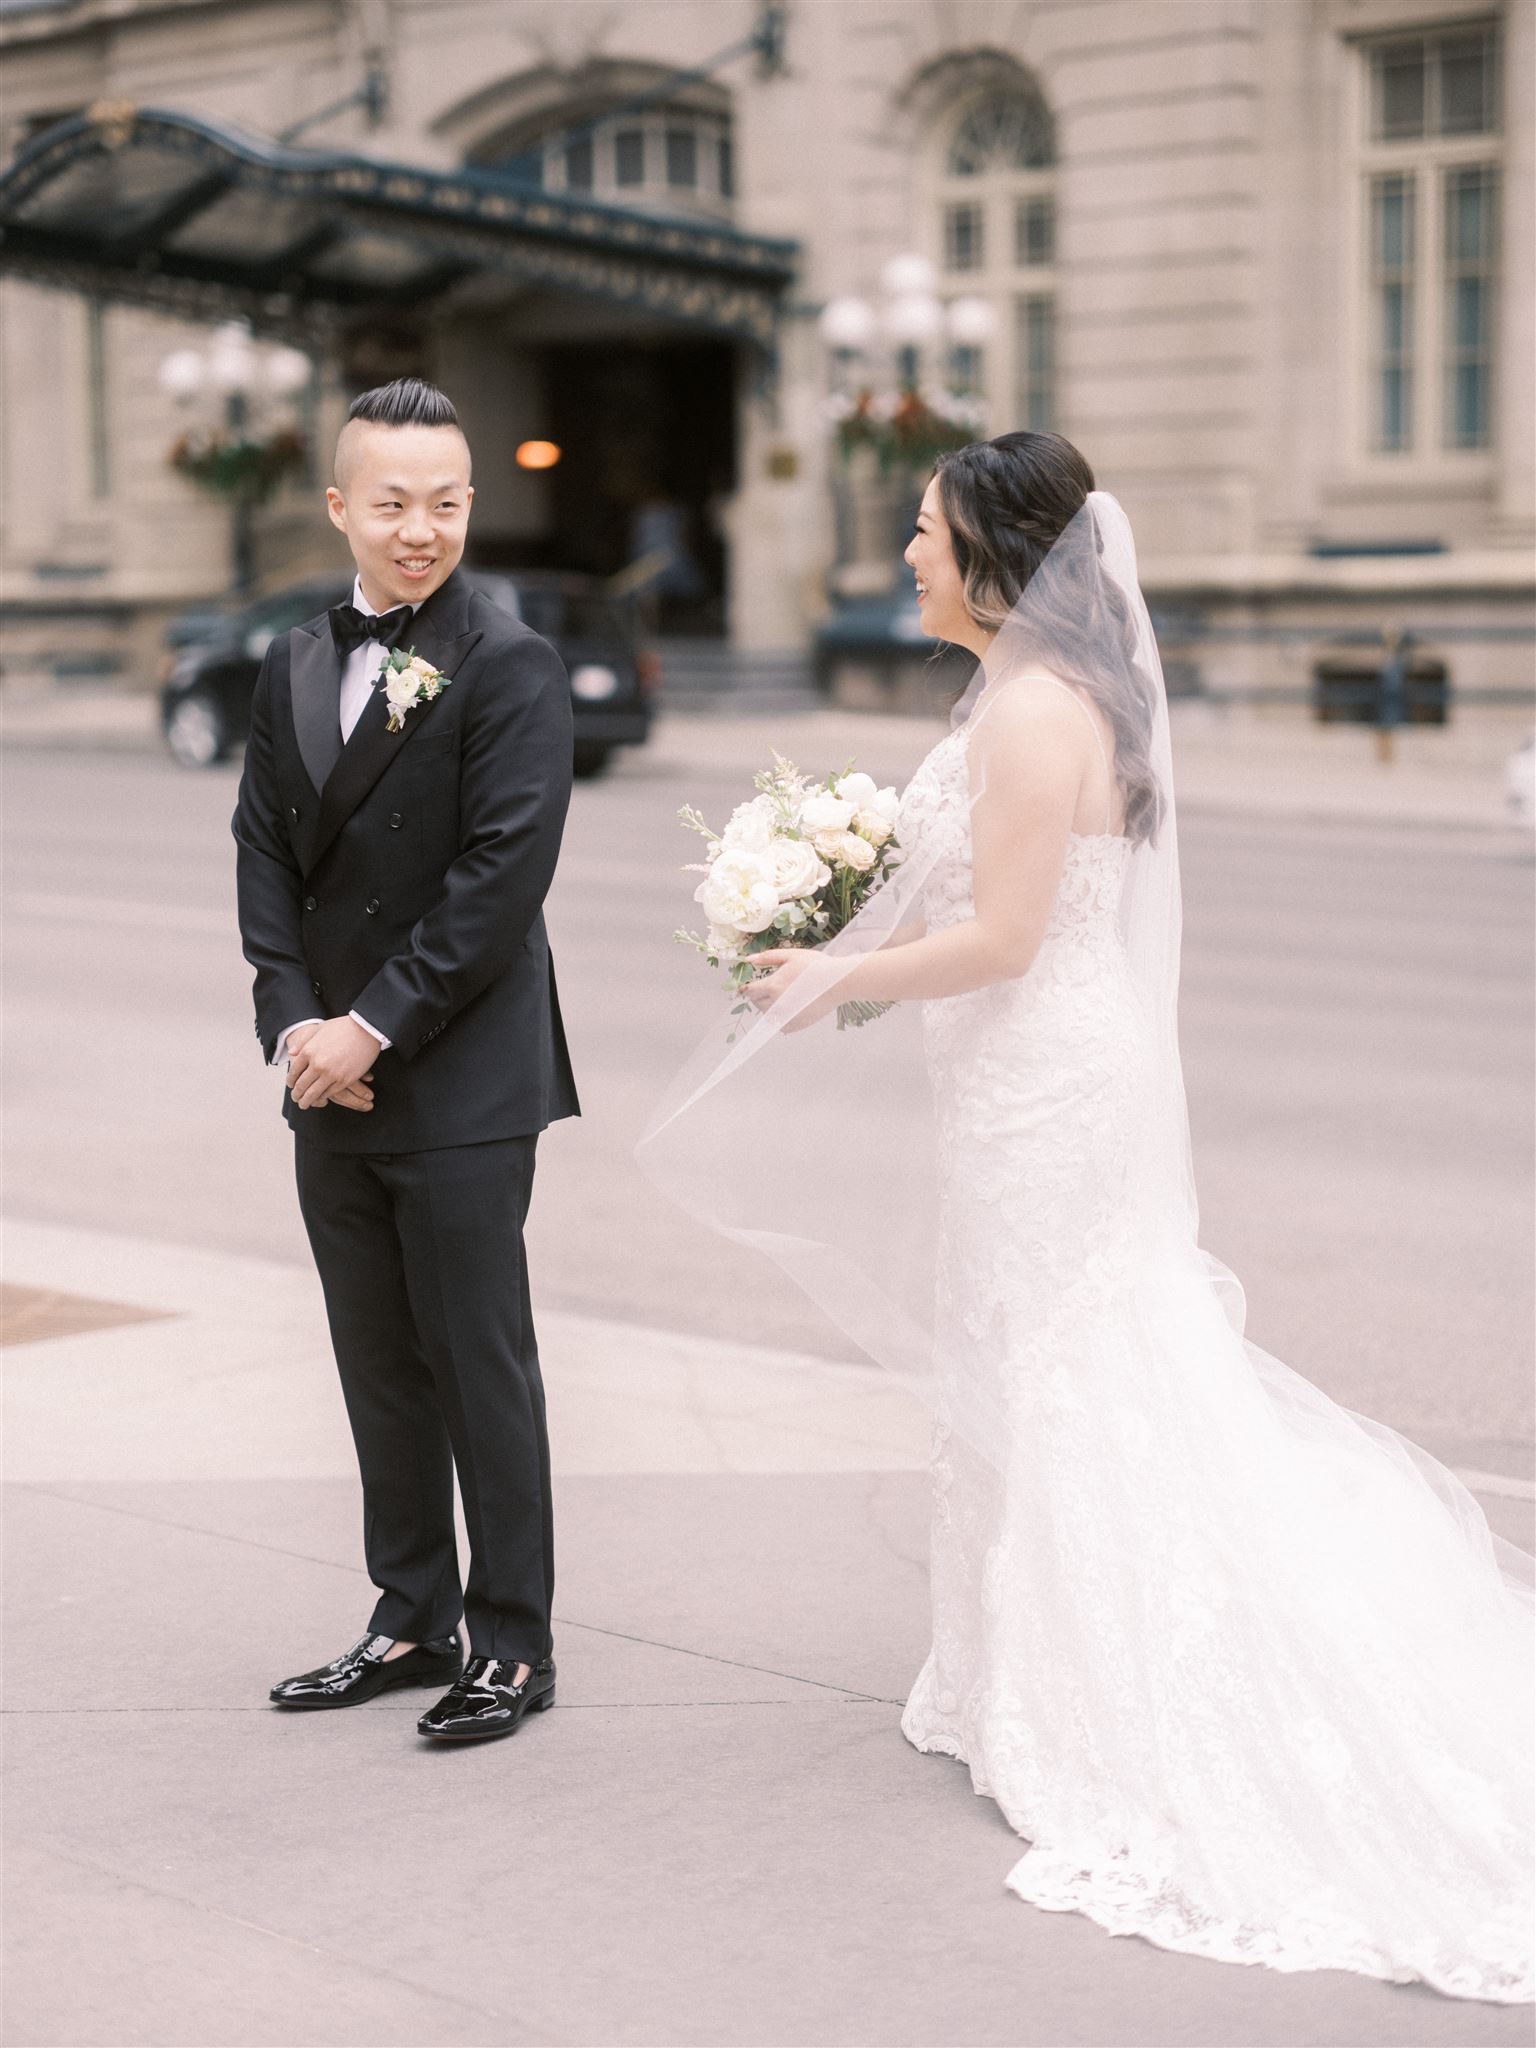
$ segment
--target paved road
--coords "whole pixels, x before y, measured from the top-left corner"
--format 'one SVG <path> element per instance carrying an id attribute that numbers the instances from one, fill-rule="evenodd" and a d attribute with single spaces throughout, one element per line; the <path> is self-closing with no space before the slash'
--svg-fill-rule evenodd
<path id="1" fill-rule="evenodd" d="M 6 1198 L 16 1281 L 123 1304 L 141 1318 L 8 1354 L 9 2048 L 575 2043 L 1061 2048 L 1516 2048 L 1530 2015 L 1328 1972 L 1290 1976 L 1179 1957 L 1019 1903 L 1001 1884 L 1018 1844 L 957 1765 L 915 1755 L 897 1732 L 897 1709 L 927 1646 L 926 1479 L 917 1414 L 868 1370 L 837 1365 L 841 1342 L 799 1302 L 670 1214 L 631 1165 L 630 1145 L 654 1098 L 720 1000 L 702 967 L 667 938 L 688 907 L 678 801 L 725 808 L 769 734 L 681 732 L 577 799 L 552 924 L 587 1116 L 544 1141 L 532 1236 L 558 1473 L 560 1706 L 511 1742 L 446 1760 L 412 1737 L 416 1693 L 298 1722 L 264 1705 L 270 1679 L 341 1649 L 366 1617 L 355 1477 L 292 1190 L 277 1078 L 257 1065 L 232 917 L 231 771 L 187 778 L 151 756 L 21 753 L 8 761 Z M 1254 1334 L 1332 1392 L 1484 1473 L 1529 1470 L 1529 872 L 1499 835 L 1283 826 L 1197 816 L 1188 820 L 1185 1041 L 1208 1241 L 1247 1281 Z M 873 726 L 865 764 L 899 775 L 922 738 Z M 1529 1507 L 1511 1491 L 1486 1498 L 1497 1527 L 1523 1536 Z M 754 1339 L 807 1354 L 769 1360 L 736 1344 L 747 1307 Z"/>
<path id="2" fill-rule="evenodd" d="M 1206 1241 L 1245 1281 L 1252 1335 L 1336 1396 L 1480 1465 L 1522 1472 L 1531 1459 L 1531 869 L 1503 836 L 1193 817 L 1184 820 L 1186 927 L 1183 1034 Z M 232 913 L 231 769 L 189 777 L 154 757 L 20 753 L 9 760 L 7 1206 L 20 1214 L 186 1244 L 305 1260 L 276 1078 L 257 1064 Z M 706 968 L 668 936 L 689 913 L 688 842 L 673 814 L 685 798 L 722 812 L 754 766 L 736 726 L 716 750 L 688 732 L 577 794 L 550 921 L 586 1116 L 545 1138 L 531 1236 L 536 1284 L 545 1302 L 671 1329 L 739 1334 L 745 1298 L 760 1342 L 844 1356 L 844 1342 L 799 1298 L 764 1286 L 753 1259 L 700 1236 L 653 1195 L 631 1160 L 631 1145 L 665 1081 L 715 1013 L 719 998 Z M 923 743 L 884 724 L 872 767 L 899 776 Z"/>

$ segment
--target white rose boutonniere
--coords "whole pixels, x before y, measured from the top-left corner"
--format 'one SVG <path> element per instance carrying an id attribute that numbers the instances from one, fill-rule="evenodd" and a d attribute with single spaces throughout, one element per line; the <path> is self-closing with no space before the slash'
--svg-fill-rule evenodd
<path id="1" fill-rule="evenodd" d="M 412 709 L 435 698 L 453 679 L 410 650 L 391 649 L 387 654 L 381 677 L 389 707 L 387 730 L 396 733 L 403 730 L 406 714 Z"/>

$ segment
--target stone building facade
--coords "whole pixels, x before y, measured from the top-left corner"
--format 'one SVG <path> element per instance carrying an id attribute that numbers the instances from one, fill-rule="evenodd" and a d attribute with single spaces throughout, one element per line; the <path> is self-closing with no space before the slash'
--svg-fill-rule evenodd
<path id="1" fill-rule="evenodd" d="M 839 374 L 818 316 L 834 298 L 877 300 L 891 258 L 926 256 L 938 299 L 985 302 L 982 339 L 929 345 L 921 374 L 972 393 L 990 430 L 1047 424 L 1075 440 L 1132 517 L 1172 679 L 1221 693 L 1302 700 L 1320 663 L 1382 630 L 1409 627 L 1464 702 L 1529 686 L 1536 529 L 1534 0 L 799 0 L 768 13 L 748 0 L 23 0 L 0 8 L 4 164 L 72 116 L 120 123 L 115 193 L 132 186 L 134 112 L 158 108 L 259 154 L 273 142 L 409 175 L 472 173 L 563 204 L 572 237 L 619 212 L 690 225 L 699 265 L 716 230 L 750 249 L 790 246 L 767 340 L 698 311 L 697 293 L 640 294 L 604 265 L 405 268 L 389 290 L 389 221 L 351 222 L 348 261 L 378 257 L 373 285 L 319 331 L 273 312 L 263 332 L 313 349 L 317 374 L 297 403 L 322 455 L 352 388 L 405 366 L 434 373 L 458 399 L 477 455 L 475 537 L 491 559 L 620 570 L 658 497 L 685 522 L 701 577 L 692 625 L 748 667 L 801 662 L 838 588 L 840 470 L 826 403 Z M 241 303 L 155 287 L 165 249 L 198 247 L 171 207 L 129 263 L 43 261 L 25 235 L 0 241 L 4 603 L 13 647 L 64 675 L 110 666 L 127 647 L 137 673 L 168 611 L 217 593 L 228 567 L 223 517 L 165 462 L 182 417 L 160 386 L 160 364 Z M 270 585 L 333 559 L 314 474 L 288 483 L 258 521 L 258 573 Z M 241 188 L 232 224 L 258 240 L 275 199 Z M 517 448 L 542 438 L 565 450 L 554 470 L 519 467 Z M 14 217 L 47 218 L 47 184 Z"/>

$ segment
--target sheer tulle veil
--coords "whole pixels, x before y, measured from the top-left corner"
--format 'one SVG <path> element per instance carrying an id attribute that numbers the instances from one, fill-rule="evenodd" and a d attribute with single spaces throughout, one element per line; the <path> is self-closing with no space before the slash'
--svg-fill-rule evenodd
<path id="1" fill-rule="evenodd" d="M 639 1161 L 653 1180 L 703 1224 L 757 1250 L 805 1290 L 862 1353 L 893 1373 L 1002 1473 L 1013 1464 L 1022 1418 L 994 1374 L 968 1371 L 966 1345 L 946 1342 L 947 1262 L 965 1250 L 945 1241 L 942 1210 L 949 1162 L 932 1112 L 921 1004 L 904 1004 L 855 1030 L 795 1022 L 869 950 L 902 943 L 920 929 L 929 858 L 910 858 L 766 1014 L 724 1016 L 670 1085 L 639 1144 Z M 1477 1500 L 1446 1466 L 1391 1428 L 1346 1409 L 1244 1336 L 1245 1299 L 1233 1274 L 1199 1248 L 1195 1183 L 1177 1031 L 1181 922 L 1178 829 L 1168 706 L 1159 651 L 1139 584 L 1131 523 L 1113 495 L 1094 489 L 1048 550 L 953 709 L 947 745 L 964 748 L 972 809 L 986 804 L 996 709 L 1013 693 L 1064 681 L 1097 705 L 1113 734 L 1130 841 L 1117 917 L 1144 1024 L 1126 1196 L 1161 1319 L 1174 1289 L 1181 1314 L 1212 1334 L 1201 1348 L 1213 1371 L 1238 1377 L 1268 1442 L 1294 1458 L 1301 1486 L 1309 1458 L 1378 1474 L 1383 1484 L 1418 1495 L 1429 1522 L 1444 1530 L 1441 1510 L 1479 1566 L 1478 1579 L 1535 1606 L 1536 1560 L 1491 1532 Z M 1135 1329 L 1127 1329 L 1128 1370 L 1137 1350 Z M 800 762 L 818 774 L 842 764 Z"/>

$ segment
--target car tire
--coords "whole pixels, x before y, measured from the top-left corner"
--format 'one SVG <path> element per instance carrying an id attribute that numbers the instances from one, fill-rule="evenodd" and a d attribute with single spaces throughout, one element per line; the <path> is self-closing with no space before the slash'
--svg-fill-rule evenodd
<path id="1" fill-rule="evenodd" d="M 574 747 L 573 760 L 573 773 L 579 779 L 590 779 L 600 775 L 608 764 L 612 751 L 610 747 L 593 742 L 577 742 Z"/>
<path id="2" fill-rule="evenodd" d="M 216 699 L 205 691 L 193 691 L 178 701 L 167 718 L 165 732 L 168 746 L 174 758 L 181 766 L 191 769 L 208 769 L 223 760 L 229 751 L 229 736 L 226 718 Z"/>

